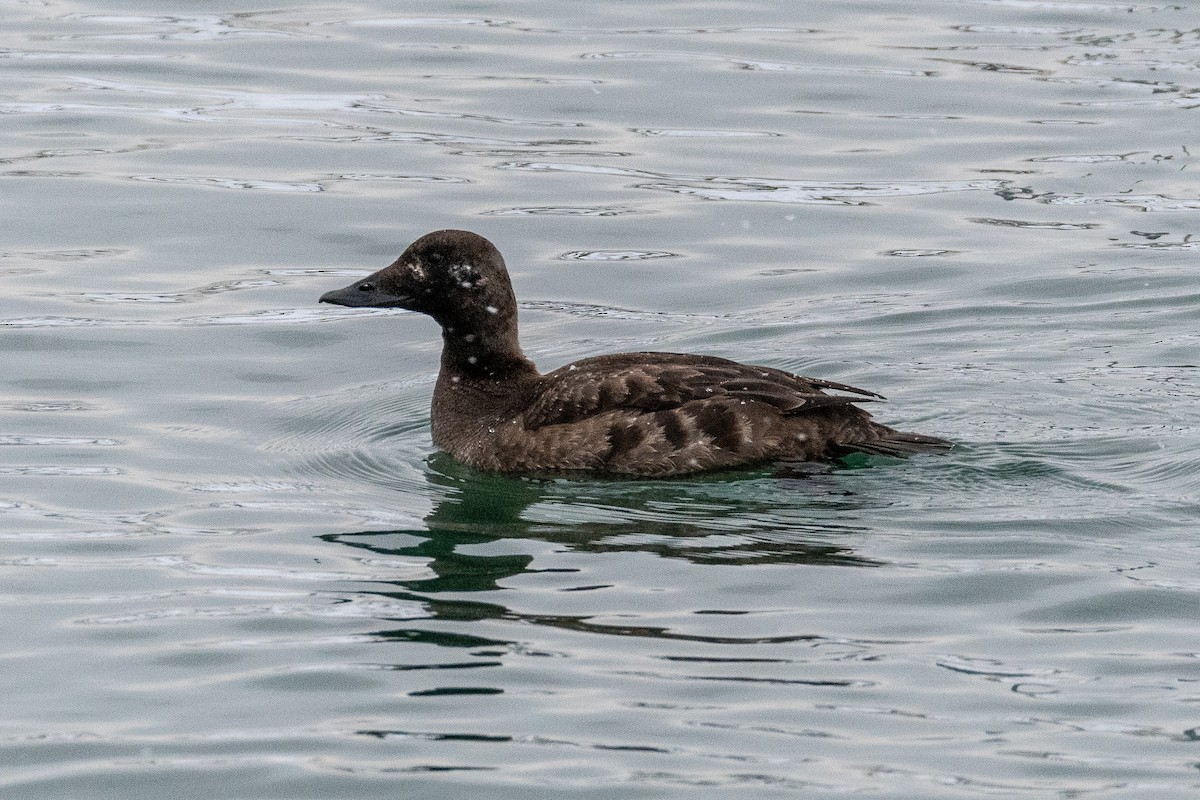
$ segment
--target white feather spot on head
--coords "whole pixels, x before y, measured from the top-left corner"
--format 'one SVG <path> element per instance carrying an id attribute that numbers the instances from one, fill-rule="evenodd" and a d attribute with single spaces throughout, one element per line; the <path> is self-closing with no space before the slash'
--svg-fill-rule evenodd
<path id="1" fill-rule="evenodd" d="M 475 356 L 469 356 L 467 359 L 468 363 L 472 364 L 476 364 L 478 362 L 478 358 Z"/>
<path id="2" fill-rule="evenodd" d="M 470 265 L 465 263 L 460 263 L 449 266 L 448 271 L 452 279 L 458 283 L 461 288 L 469 289 L 474 287 L 476 277 Z"/>
<path id="3" fill-rule="evenodd" d="M 498 314 L 498 308 L 489 304 L 485 309 L 488 314 L 494 315 Z"/>
<path id="4" fill-rule="evenodd" d="M 469 343 L 474 342 L 476 338 L 477 338 L 475 334 L 467 334 L 463 336 L 463 340 Z"/>

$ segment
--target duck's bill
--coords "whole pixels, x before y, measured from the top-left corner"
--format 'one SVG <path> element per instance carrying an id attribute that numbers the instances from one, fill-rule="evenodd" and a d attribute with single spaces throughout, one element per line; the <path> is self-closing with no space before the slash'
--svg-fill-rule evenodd
<path id="1" fill-rule="evenodd" d="M 350 307 L 375 307 L 379 308 L 408 307 L 409 298 L 389 293 L 378 288 L 378 284 L 372 276 L 343 288 L 324 293 L 319 299 L 319 303 L 328 303 Z"/>

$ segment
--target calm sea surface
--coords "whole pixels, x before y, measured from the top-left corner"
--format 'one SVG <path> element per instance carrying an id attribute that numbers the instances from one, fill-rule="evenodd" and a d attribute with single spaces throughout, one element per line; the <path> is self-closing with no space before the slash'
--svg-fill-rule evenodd
<path id="1" fill-rule="evenodd" d="M 296 798 L 1158 798 L 1191 796 L 1200 779 L 1200 6 L 1162 1 L 970 0 L 660 3 L 443 2 L 264 7 L 196 3 L 0 0 L 0 758 L 0 798 L 257 799 Z M 671 481 L 523 480 L 475 474 L 432 451 L 427 412 L 441 342 L 432 321 L 410 313 L 317 306 L 317 296 L 387 264 L 417 235 L 449 226 L 482 232 L 506 253 L 521 303 L 524 347 L 544 369 L 606 351 L 652 349 L 710 353 L 864 386 L 888 394 L 880 420 L 958 441 L 948 457 L 862 460 L 805 480 L 752 471 Z"/>

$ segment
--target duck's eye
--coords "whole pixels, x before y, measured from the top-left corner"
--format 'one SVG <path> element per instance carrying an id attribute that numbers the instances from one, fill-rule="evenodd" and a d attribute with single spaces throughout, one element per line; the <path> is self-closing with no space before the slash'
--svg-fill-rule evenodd
<path id="1" fill-rule="evenodd" d="M 357 287 L 359 291 L 366 292 L 371 292 L 375 290 L 375 285 L 370 281 L 361 283 Z"/>

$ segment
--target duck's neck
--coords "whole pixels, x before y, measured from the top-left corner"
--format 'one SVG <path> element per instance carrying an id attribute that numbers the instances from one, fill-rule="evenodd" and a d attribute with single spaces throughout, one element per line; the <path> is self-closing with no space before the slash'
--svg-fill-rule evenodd
<path id="1" fill-rule="evenodd" d="M 522 353 L 514 331 L 511 336 L 492 339 L 479 334 L 466 334 L 444 327 L 441 366 L 433 394 L 431 419 L 434 444 L 450 453 L 459 453 L 461 442 L 470 440 L 482 430 L 492 427 L 526 402 L 539 376 L 537 369 Z"/>
<path id="2" fill-rule="evenodd" d="M 443 348 L 441 358 L 442 375 L 455 376 L 461 380 L 476 383 L 503 383 L 538 376 L 537 369 L 521 350 L 515 324 L 506 324 L 501 320 L 495 320 L 489 325 L 464 327 L 448 324 L 443 326 Z"/>

